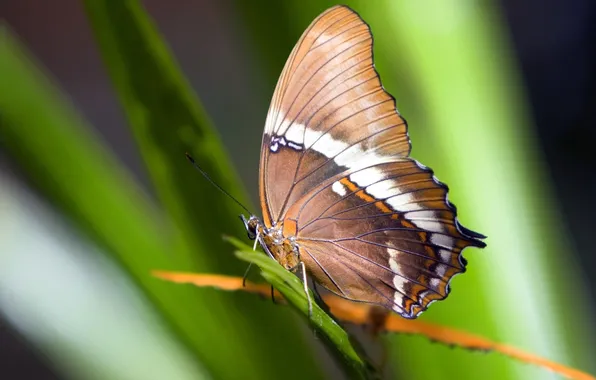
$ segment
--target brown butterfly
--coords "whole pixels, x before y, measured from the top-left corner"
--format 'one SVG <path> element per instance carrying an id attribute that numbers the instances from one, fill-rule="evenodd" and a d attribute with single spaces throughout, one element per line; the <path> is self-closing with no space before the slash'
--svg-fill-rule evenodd
<path id="1" fill-rule="evenodd" d="M 434 301 L 443 299 L 449 294 L 449 283 L 454 275 L 464 272 L 466 263 L 460 252 L 468 246 L 485 247 L 484 236 L 463 227 L 457 220 L 455 207 L 447 199 L 447 186 L 438 181 L 430 169 L 408 157 L 411 149 L 406 122 L 396 110 L 395 99 L 384 90 L 373 63 L 372 36 L 368 25 L 352 10 L 345 6 L 334 6 L 317 17 L 304 33 L 291 53 L 278 81 L 268 113 L 262 143 L 260 165 L 260 193 L 263 221 L 254 216 L 244 221 L 250 237 L 257 240 L 268 254 L 288 270 L 302 269 L 306 288 L 306 272 L 319 284 L 334 293 L 350 300 L 380 305 L 394 311 L 407 318 L 415 318 Z"/>

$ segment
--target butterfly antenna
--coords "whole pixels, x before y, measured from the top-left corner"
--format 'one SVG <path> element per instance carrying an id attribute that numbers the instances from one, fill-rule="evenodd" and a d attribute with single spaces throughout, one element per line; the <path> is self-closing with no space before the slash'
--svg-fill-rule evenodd
<path id="1" fill-rule="evenodd" d="M 214 186 L 231 199 L 237 204 L 245 210 L 249 215 L 253 215 L 247 207 L 245 206 L 233 196 L 219 185 L 213 180 L 209 176 L 196 162 L 192 156 L 188 153 L 185 153 L 186 157 L 191 163 L 197 171 L 198 171 Z"/>

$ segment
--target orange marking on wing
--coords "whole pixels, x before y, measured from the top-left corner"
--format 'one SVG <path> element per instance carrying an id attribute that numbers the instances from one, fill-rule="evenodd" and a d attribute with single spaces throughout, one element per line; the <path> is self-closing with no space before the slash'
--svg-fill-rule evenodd
<path id="1" fill-rule="evenodd" d="M 388 214 L 392 212 L 391 218 L 397 220 L 399 217 L 398 213 L 396 213 L 382 201 L 377 201 L 373 204 L 381 211 Z M 351 193 L 359 189 L 360 189 L 357 185 L 352 182 L 347 178 L 342 178 L 339 182 L 345 186 Z M 366 202 L 372 202 L 377 199 L 367 194 L 364 190 L 360 190 L 354 194 Z"/>
<path id="2" fill-rule="evenodd" d="M 361 190 L 354 194 L 366 202 L 372 202 L 376 199 L 375 198 L 367 194 L 364 190 Z"/>
<path id="3" fill-rule="evenodd" d="M 403 227 L 410 228 L 417 228 L 414 224 L 405 219 L 400 220 L 400 222 Z"/>
<path id="4" fill-rule="evenodd" d="M 404 311 L 408 314 L 410 314 L 413 306 L 414 306 L 415 303 L 416 302 L 411 299 L 407 298 L 404 298 L 403 303 L 403 307 Z"/>
<path id="5" fill-rule="evenodd" d="M 348 179 L 349 178 L 342 178 L 340 181 L 340 183 L 347 187 L 350 192 L 353 192 L 360 188 L 359 187 Z"/>
<path id="6" fill-rule="evenodd" d="M 428 287 L 428 283 L 425 283 L 426 279 L 426 278 L 421 275 L 415 280 L 421 284 L 411 283 L 410 284 L 410 294 L 411 294 L 417 299 L 418 299 L 421 292 L 426 291 Z"/>
<path id="7" fill-rule="evenodd" d="M 263 222 L 267 228 L 271 228 L 272 224 L 272 222 L 269 214 L 269 210 L 265 200 L 265 198 L 263 194 L 262 193 L 260 197 L 261 201 L 261 206 L 263 218 Z"/>
<path id="8" fill-rule="evenodd" d="M 431 257 L 437 257 L 435 252 L 433 248 L 425 245 L 424 248 L 427 254 Z"/>
<path id="9" fill-rule="evenodd" d="M 399 214 L 394 211 L 387 206 L 383 201 L 377 201 L 376 203 L 375 201 L 375 206 L 380 210 L 385 213 L 389 214 L 390 212 L 391 216 L 391 219 L 398 220 L 399 218 Z"/>
<path id="10" fill-rule="evenodd" d="M 283 229 L 283 235 L 287 237 L 291 236 L 295 236 L 297 233 L 297 224 L 295 220 L 293 219 L 289 219 L 289 218 L 284 220 Z"/>
<path id="11" fill-rule="evenodd" d="M 469 246 L 469 242 L 466 242 L 468 241 L 462 239 L 458 239 L 457 241 L 456 239 L 456 247 L 462 249 L 468 246 Z"/>
<path id="12" fill-rule="evenodd" d="M 393 210 L 392 210 L 388 207 L 386 205 L 383 201 L 377 201 L 376 203 L 375 201 L 375 206 L 381 210 L 382 211 L 386 213 L 393 213 Z M 392 216 L 393 218 L 393 215 Z"/>
<path id="13" fill-rule="evenodd" d="M 460 236 L 459 231 L 458 232 L 455 226 L 456 225 L 448 224 L 443 224 L 447 229 L 448 234 L 452 236 Z"/>
<path id="14" fill-rule="evenodd" d="M 422 307 L 420 305 L 416 304 L 412 307 L 411 314 L 416 315 L 422 310 Z"/>

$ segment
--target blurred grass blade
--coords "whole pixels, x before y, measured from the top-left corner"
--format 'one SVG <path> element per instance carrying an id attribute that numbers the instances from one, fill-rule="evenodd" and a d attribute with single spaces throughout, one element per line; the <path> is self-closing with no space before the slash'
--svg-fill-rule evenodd
<path id="1" fill-rule="evenodd" d="M 246 198 L 228 158 L 203 109 L 184 79 L 158 32 L 138 1 L 89 0 L 84 3 L 104 60 L 133 132 L 161 204 L 175 224 L 171 237 L 177 253 L 197 265 L 177 268 L 183 270 L 241 273 L 245 265 L 228 253 L 231 249 L 218 237 L 223 233 L 246 235 L 242 225 L 237 218 L 238 206 L 223 196 L 195 172 L 184 156 L 185 152 L 190 152 L 202 168 L 220 185 L 246 204 Z M 280 378 L 291 368 L 294 375 L 309 378 L 322 377 L 319 367 L 298 328 L 295 319 L 288 319 L 288 314 L 273 314 L 274 308 L 252 302 L 248 298 L 234 297 L 235 304 L 228 303 L 233 297 L 213 292 L 201 292 L 202 304 L 209 306 L 194 316 L 197 325 L 206 326 L 201 335 L 203 361 L 213 372 L 224 378 L 236 378 L 250 374 L 256 378 Z"/>
<path id="2" fill-rule="evenodd" d="M 83 1 L 105 64 L 160 200 L 166 210 L 178 224 L 182 234 L 183 245 L 192 245 L 193 256 L 201 266 L 219 266 L 223 269 L 233 268 L 231 261 L 239 271 L 242 265 L 235 260 L 224 260 L 208 252 L 226 247 L 219 237 L 222 233 L 244 233 L 242 225 L 237 219 L 237 214 L 242 211 L 238 206 L 223 196 L 195 171 L 185 158 L 185 153 L 189 152 L 214 181 L 231 193 L 244 204 L 248 203 L 242 185 L 239 181 L 205 111 L 185 80 L 146 12 L 136 0 L 117 2 L 106 0 Z"/>
<path id="3" fill-rule="evenodd" d="M 196 322 L 193 314 L 202 312 L 197 293 L 187 289 L 173 289 L 157 282 L 149 274 L 150 269 L 157 267 L 180 268 L 189 264 L 175 255 L 168 256 L 170 248 L 160 230 L 162 218 L 116 160 L 98 143 L 99 139 L 71 108 L 64 99 L 27 56 L 7 30 L 3 28 L 0 47 L 0 145 L 5 153 L 23 169 L 31 183 L 80 229 L 104 248 L 107 253 L 124 267 L 153 303 L 176 334 L 179 341 L 184 342 L 197 353 L 203 329 Z"/>

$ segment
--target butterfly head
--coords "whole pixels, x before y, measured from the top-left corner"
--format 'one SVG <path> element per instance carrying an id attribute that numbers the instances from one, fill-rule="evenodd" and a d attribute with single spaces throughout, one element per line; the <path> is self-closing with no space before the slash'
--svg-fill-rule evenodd
<path id="1" fill-rule="evenodd" d="M 254 240 L 257 238 L 257 231 L 259 230 L 260 222 L 258 218 L 256 216 L 252 215 L 247 219 L 244 215 L 240 215 L 240 218 L 244 224 L 245 228 L 246 228 L 249 239 Z"/>

